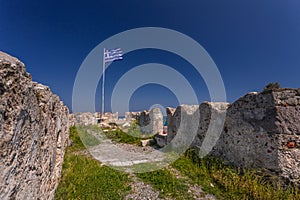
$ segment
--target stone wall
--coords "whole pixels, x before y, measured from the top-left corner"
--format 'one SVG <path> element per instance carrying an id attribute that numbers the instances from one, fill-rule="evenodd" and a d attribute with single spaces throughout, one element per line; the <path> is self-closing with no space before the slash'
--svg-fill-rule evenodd
<path id="1" fill-rule="evenodd" d="M 153 108 L 153 109 L 149 111 L 145 111 L 141 112 L 139 116 L 137 117 L 138 123 L 140 127 L 142 133 L 151 134 L 163 133 L 163 117 L 162 113 L 159 108 Z"/>
<path id="2" fill-rule="evenodd" d="M 65 150 L 67 144 L 69 127 L 69 112 L 67 107 L 60 101 L 58 96 L 52 94 L 49 87 L 33 82 L 29 73 L 27 73 L 24 64 L 17 59 L 0 51 L 0 155 L 1 159 L 0 166 L 0 199 L 53 199 L 54 193 L 59 181 Z"/>
<path id="3" fill-rule="evenodd" d="M 168 125 L 171 124 L 171 121 L 174 114 L 176 110 L 176 108 L 167 107 L 166 109 L 166 113 L 167 115 L 166 120 Z"/>
<path id="4" fill-rule="evenodd" d="M 167 118 L 168 122 L 167 139 L 167 144 L 170 144 L 169 147 L 170 148 L 178 153 L 183 153 L 182 151 L 186 150 L 191 144 L 195 137 L 197 132 L 199 121 L 200 116 L 199 109 L 199 105 L 181 105 L 176 108 L 176 110 L 167 108 Z M 173 111 L 173 116 L 172 114 Z"/>
<path id="5" fill-rule="evenodd" d="M 125 112 L 125 119 L 127 122 L 131 122 L 137 120 L 138 120 L 139 115 L 140 117 L 141 112 Z"/>
<path id="6" fill-rule="evenodd" d="M 199 107 L 200 117 L 198 125 L 197 135 L 196 135 L 192 144 L 193 147 L 198 147 L 202 152 L 200 153 L 205 154 L 209 153 L 216 144 L 217 143 L 222 131 L 226 115 L 226 111 L 228 107 L 231 104 L 224 102 L 210 102 L 204 101 L 206 102 L 201 103 Z M 203 143 L 203 142 L 206 137 L 205 143 Z"/>
<path id="7" fill-rule="evenodd" d="M 194 117 L 193 116 L 193 120 L 191 119 L 193 115 L 197 115 L 199 116 L 199 105 L 179 105 L 175 110 L 173 109 L 167 108 L 167 119 L 168 123 L 167 138 L 167 143 L 170 143 L 173 139 L 179 132 L 179 128 L 181 128 L 181 131 L 186 132 L 187 134 L 181 133 L 182 137 L 190 137 L 187 132 L 194 132 L 195 128 L 194 125 L 198 126 L 199 117 Z M 182 138 L 178 139 L 181 140 Z"/>
<path id="8" fill-rule="evenodd" d="M 118 112 L 114 113 L 113 113 L 108 112 L 104 113 L 104 115 L 100 115 L 101 121 L 105 122 L 106 123 L 113 123 L 117 122 L 118 118 Z"/>
<path id="9" fill-rule="evenodd" d="M 116 123 L 118 120 L 118 112 L 114 113 L 107 112 L 103 115 L 99 112 L 92 113 L 88 112 L 79 112 L 71 114 L 70 120 L 72 120 L 74 125 L 81 125 L 86 126 L 93 125 L 97 125 L 103 128 L 109 128 L 111 123 Z"/>
<path id="10" fill-rule="evenodd" d="M 92 125 L 96 125 L 97 123 L 97 118 L 98 114 L 97 113 L 83 112 L 77 112 L 79 113 L 75 113 L 71 114 L 74 121 L 74 125 L 81 125 L 85 126 Z"/>
<path id="11" fill-rule="evenodd" d="M 276 90 L 259 93 L 249 93 L 232 104 L 224 103 L 215 103 L 205 102 L 200 105 L 199 110 L 193 113 L 200 112 L 200 119 L 198 123 L 198 131 L 192 145 L 208 152 L 213 147 L 211 154 L 220 157 L 229 162 L 237 166 L 260 168 L 266 169 L 291 181 L 297 181 L 300 177 L 300 89 L 278 89 Z M 190 132 L 191 126 L 186 126 L 191 121 L 182 119 L 190 117 L 185 115 L 181 115 L 191 108 L 187 106 L 179 106 L 173 114 L 169 113 L 168 140 L 168 144 L 179 132 L 178 128 L 181 120 L 181 127 L 187 127 L 182 132 Z M 218 125 L 213 127 L 208 127 L 210 120 L 218 123 L 225 114 L 226 113 L 225 123 L 219 135 L 215 134 L 220 127 Z M 186 134 L 185 137 L 190 137 Z M 205 144 L 203 142 L 205 137 Z"/>
<path id="12" fill-rule="evenodd" d="M 275 173 L 291 181 L 295 181 L 300 178 L 300 141 L 299 137 L 300 133 L 300 97 L 299 90 L 293 89 L 279 89 L 274 91 L 270 91 L 265 93 L 249 93 L 235 102 L 228 108 L 226 120 L 219 142 L 214 149 L 213 154 L 222 157 L 235 164 L 248 167 L 263 168 Z"/>

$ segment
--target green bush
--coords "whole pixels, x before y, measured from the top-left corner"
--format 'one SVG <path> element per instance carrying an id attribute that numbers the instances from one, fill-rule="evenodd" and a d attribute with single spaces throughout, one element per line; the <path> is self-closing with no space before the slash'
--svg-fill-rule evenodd
<path id="1" fill-rule="evenodd" d="M 278 89 L 280 88 L 280 84 L 278 82 L 274 82 L 272 83 L 268 83 L 270 84 L 266 85 L 263 91 L 264 92 L 266 92 Z"/>

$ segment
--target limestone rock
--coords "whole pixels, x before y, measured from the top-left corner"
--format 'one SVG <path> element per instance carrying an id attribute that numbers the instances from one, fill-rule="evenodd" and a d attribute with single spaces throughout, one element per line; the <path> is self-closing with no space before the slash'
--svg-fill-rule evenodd
<path id="1" fill-rule="evenodd" d="M 206 102 L 201 103 L 199 107 L 200 115 L 199 125 L 195 139 L 193 141 L 192 146 L 200 148 L 203 154 L 209 153 L 212 149 L 213 146 L 215 146 L 220 136 L 223 129 L 223 127 L 226 115 L 226 111 L 228 107 L 231 104 L 224 102 L 210 102 L 204 101 Z M 202 142 L 205 140 L 205 143 Z"/>
<path id="2" fill-rule="evenodd" d="M 188 134 L 193 132 L 194 128 L 198 126 L 197 134 L 194 139 L 192 145 L 200 148 L 200 153 L 210 153 L 215 156 L 220 157 L 229 162 L 237 166 L 265 169 L 272 173 L 280 176 L 291 182 L 299 182 L 300 176 L 300 89 L 291 89 L 287 88 L 279 89 L 275 89 L 270 90 L 259 93 L 255 92 L 249 93 L 230 105 L 227 103 L 219 103 L 205 102 L 201 104 L 199 108 L 188 106 L 179 106 L 173 114 L 170 110 L 167 110 L 169 124 L 168 128 L 167 145 L 175 139 L 179 142 L 185 140 L 190 140 L 192 136 Z M 209 127 L 210 121 L 217 125 Z M 226 115 L 224 126 L 221 122 Z M 197 113 L 200 117 L 197 122 Z M 192 110 L 191 114 L 187 113 Z M 181 134 L 180 138 L 177 134 Z"/>
<path id="3" fill-rule="evenodd" d="M 100 114 L 100 118 L 102 122 L 109 123 L 116 123 L 118 119 L 118 112 L 115 113 L 107 112 L 102 115 L 99 113 Z"/>
<path id="4" fill-rule="evenodd" d="M 176 110 L 176 108 L 167 107 L 166 110 L 167 115 L 166 119 L 168 126 L 170 124 L 173 116 Z"/>
<path id="5" fill-rule="evenodd" d="M 167 134 L 156 134 L 154 137 L 155 140 L 157 145 L 160 147 L 163 147 L 167 145 L 168 144 L 167 141 Z"/>
<path id="6" fill-rule="evenodd" d="M 55 95 L 50 91 L 49 87 L 33 82 L 29 73 L 27 73 L 24 64 L 17 59 L 0 51 L 0 155 L 1 159 L 0 166 L 0 199 L 52 199 L 59 180 L 66 146 L 67 146 L 69 126 L 69 110 L 59 99 L 59 97 Z"/>
<path id="7" fill-rule="evenodd" d="M 169 120 L 167 138 L 167 144 L 171 143 L 172 141 L 171 149 L 179 153 L 183 153 L 182 151 L 186 150 L 191 144 L 193 141 L 197 133 L 197 131 L 199 124 L 200 113 L 199 112 L 199 105 L 181 105 L 176 108 L 176 109 L 172 117 L 169 114 Z"/>
<path id="8" fill-rule="evenodd" d="M 144 139 L 146 140 L 141 140 L 141 146 L 143 147 L 148 146 L 152 143 L 150 142 L 153 142 L 153 139 Z"/>
<path id="9" fill-rule="evenodd" d="M 83 112 L 79 112 L 77 113 L 73 113 L 72 115 L 74 119 L 74 124 L 77 125 L 81 125 L 85 126 L 92 125 L 96 125 L 97 123 L 97 113 Z"/>
<path id="10" fill-rule="evenodd" d="M 163 129 L 163 117 L 162 113 L 159 108 L 153 108 L 153 109 L 149 111 L 142 111 L 138 118 L 138 123 L 140 127 L 142 133 L 148 134 L 152 134 L 154 135 L 158 133 L 162 133 Z"/>
<path id="11" fill-rule="evenodd" d="M 300 145 L 300 97 L 296 89 L 276 89 L 267 92 L 257 93 L 250 93 L 242 97 L 231 105 L 228 109 L 226 120 L 223 131 L 218 143 L 214 149 L 213 154 L 220 156 L 236 165 L 250 167 L 263 168 L 275 173 L 293 182 L 300 178 Z"/>
<path id="12" fill-rule="evenodd" d="M 129 122 L 137 120 L 141 113 L 142 112 L 125 112 L 125 119 L 128 123 Z"/>

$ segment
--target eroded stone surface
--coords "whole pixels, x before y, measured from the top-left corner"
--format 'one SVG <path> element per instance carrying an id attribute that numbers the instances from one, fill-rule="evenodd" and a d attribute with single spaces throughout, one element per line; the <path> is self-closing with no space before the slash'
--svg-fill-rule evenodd
<path id="1" fill-rule="evenodd" d="M 261 168 L 266 169 L 290 181 L 295 182 L 299 180 L 300 176 L 300 89 L 285 89 L 287 88 L 258 93 L 256 92 L 249 93 L 230 105 L 227 103 L 217 103 L 205 102 L 200 105 L 200 110 L 193 113 L 200 113 L 200 121 L 187 125 L 193 121 L 189 115 L 184 114 L 188 107 L 178 107 L 174 113 L 169 112 L 168 117 L 169 122 L 167 143 L 171 142 L 179 132 L 179 124 L 183 133 L 186 132 L 185 137 L 189 137 L 188 132 L 192 132 L 191 127 L 197 124 L 199 127 L 194 141 L 192 145 L 203 149 L 213 155 L 223 158 L 237 166 Z M 211 127 L 209 125 L 210 120 L 218 124 L 226 112 L 226 116 L 224 126 L 218 136 L 219 125 Z"/>
<path id="2" fill-rule="evenodd" d="M 190 147 L 197 133 L 197 131 L 199 124 L 200 114 L 199 109 L 199 105 L 181 105 L 176 108 L 176 109 L 171 118 L 170 114 L 169 117 L 169 121 L 167 135 L 167 141 L 168 145 L 170 143 L 169 148 L 180 154 Z"/>
<path id="3" fill-rule="evenodd" d="M 149 111 L 145 111 L 141 112 L 137 119 L 138 119 L 138 123 L 140 127 L 142 133 L 151 134 L 163 133 L 163 117 L 162 113 L 159 108 L 153 108 L 153 109 Z"/>
<path id="4" fill-rule="evenodd" d="M 269 170 L 291 181 L 297 181 L 300 177 L 300 164 L 299 160 L 300 154 L 299 147 L 300 141 L 299 137 L 300 131 L 300 105 L 299 101 L 300 97 L 297 89 L 277 89 L 277 90 L 261 93 L 249 93 L 232 104 L 228 109 L 225 125 L 219 142 L 215 148 L 214 154 L 218 155 L 235 164 L 249 167 L 264 168 Z"/>
<path id="5" fill-rule="evenodd" d="M 69 113 L 68 108 L 60 101 L 58 96 L 52 94 L 49 87 L 33 82 L 29 73 L 27 73 L 24 64 L 17 59 L 0 51 L 0 155 L 1 159 L 0 166 L 0 199 L 52 199 L 60 177 L 64 154 L 67 143 L 69 127 L 69 121 L 68 117 Z"/>
<path id="6" fill-rule="evenodd" d="M 83 112 L 79 112 L 71 114 L 72 117 L 74 121 L 75 126 L 76 125 L 81 125 L 85 126 L 92 125 L 96 125 L 97 123 L 97 113 Z"/>

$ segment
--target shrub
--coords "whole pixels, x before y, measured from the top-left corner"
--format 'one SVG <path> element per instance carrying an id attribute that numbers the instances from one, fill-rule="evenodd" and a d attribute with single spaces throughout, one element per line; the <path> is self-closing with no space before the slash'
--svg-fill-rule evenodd
<path id="1" fill-rule="evenodd" d="M 274 82 L 272 83 L 268 83 L 270 84 L 266 85 L 263 91 L 264 92 L 266 92 L 278 89 L 280 88 L 280 84 L 278 82 Z"/>

